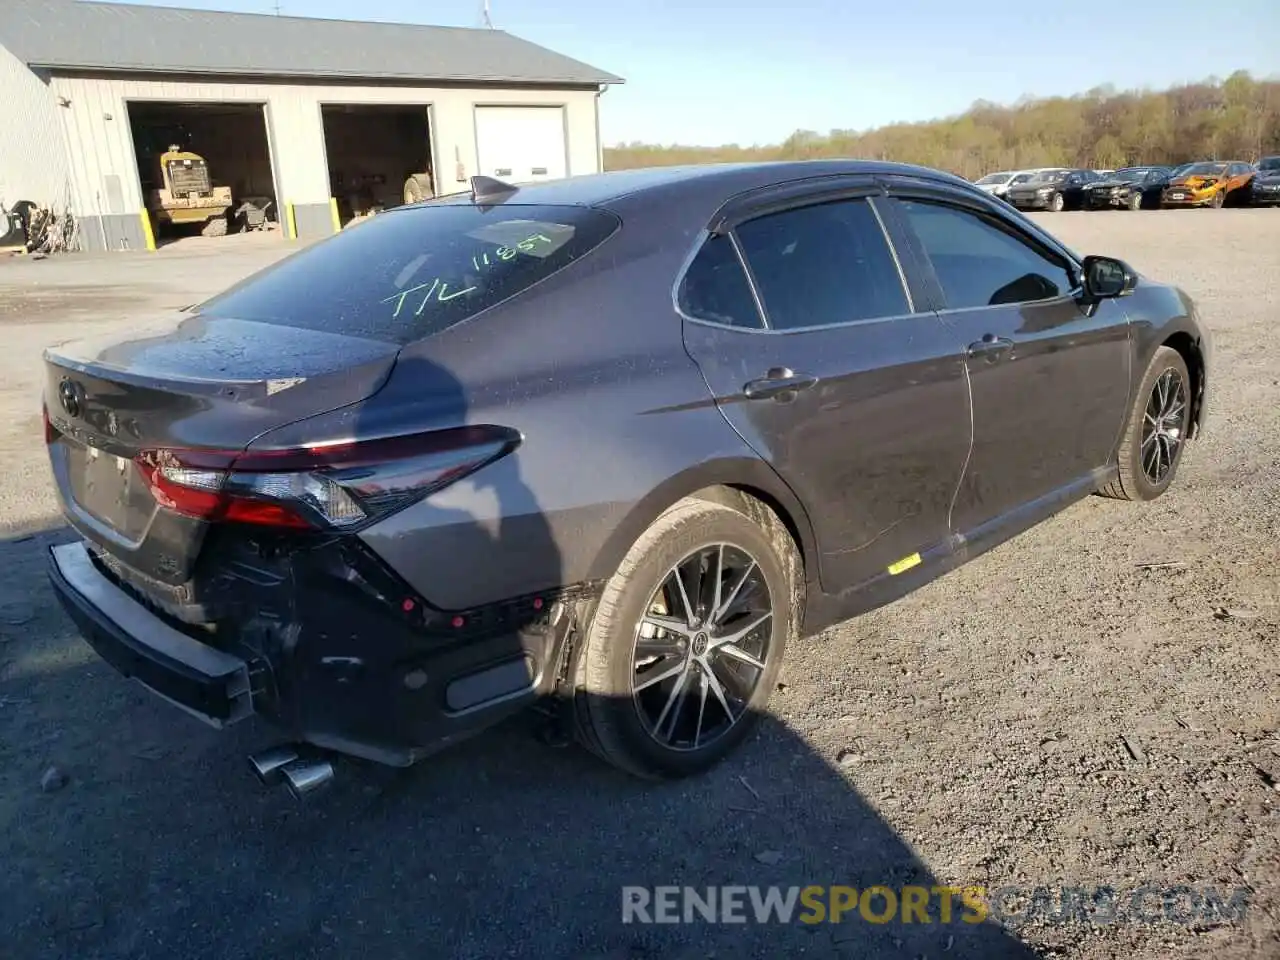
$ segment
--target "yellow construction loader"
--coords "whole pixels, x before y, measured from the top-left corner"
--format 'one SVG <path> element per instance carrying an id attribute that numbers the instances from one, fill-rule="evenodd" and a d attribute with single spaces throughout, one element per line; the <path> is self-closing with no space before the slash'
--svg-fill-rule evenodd
<path id="1" fill-rule="evenodd" d="M 178 227 L 199 225 L 201 234 L 205 236 L 224 236 L 228 228 L 228 212 L 232 204 L 232 192 L 230 187 L 213 185 L 206 160 L 200 155 L 173 145 L 158 158 L 160 187 L 149 191 L 148 208 L 158 226 L 170 225 Z"/>

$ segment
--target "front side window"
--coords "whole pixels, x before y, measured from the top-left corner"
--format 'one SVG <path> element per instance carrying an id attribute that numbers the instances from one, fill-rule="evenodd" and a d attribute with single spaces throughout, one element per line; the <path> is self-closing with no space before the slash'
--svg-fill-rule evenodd
<path id="1" fill-rule="evenodd" d="M 1269 157 L 1261 159 L 1257 167 L 1258 171 L 1280 172 L 1280 157 Z"/>
<path id="2" fill-rule="evenodd" d="M 679 307 L 687 316 L 725 325 L 757 328 L 761 326 L 760 316 L 745 273 L 730 238 L 722 235 L 711 237 L 703 246 L 686 271 L 679 293 Z"/>
<path id="3" fill-rule="evenodd" d="M 769 324 L 775 329 L 794 329 L 905 315 L 912 311 L 898 267 L 875 212 L 865 199 L 821 203 L 760 217 L 740 225 L 736 231 L 745 258 L 755 278 Z"/>
<path id="4" fill-rule="evenodd" d="M 931 262 L 944 294 L 948 309 L 962 309 L 1049 299 L 1068 295 L 1073 286 L 1067 262 L 1041 250 L 979 214 L 932 201 L 902 200 L 900 206 Z"/>

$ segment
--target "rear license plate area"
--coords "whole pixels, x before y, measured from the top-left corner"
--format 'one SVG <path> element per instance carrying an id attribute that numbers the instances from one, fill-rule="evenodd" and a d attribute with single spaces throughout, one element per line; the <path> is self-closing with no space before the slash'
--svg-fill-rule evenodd
<path id="1" fill-rule="evenodd" d="M 149 490 L 131 460 L 93 447 L 66 442 L 67 476 L 73 498 L 78 506 L 98 520 L 123 533 L 132 533 L 130 519 L 143 518 L 149 513 L 146 501 L 150 500 Z"/>

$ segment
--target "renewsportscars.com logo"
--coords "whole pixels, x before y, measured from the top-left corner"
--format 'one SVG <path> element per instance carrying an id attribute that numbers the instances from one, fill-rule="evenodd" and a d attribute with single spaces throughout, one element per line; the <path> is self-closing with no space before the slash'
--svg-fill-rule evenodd
<path id="1" fill-rule="evenodd" d="M 901 886 L 874 885 L 866 887 L 809 885 L 803 886 L 725 886 L 700 888 L 676 886 L 623 886 L 620 896 L 623 924 L 757 923 L 814 924 L 859 921 L 875 924 L 979 924 L 989 920 L 1013 927 L 1026 922 L 1101 924 L 1128 923 L 1220 924 L 1241 921 L 1248 906 L 1249 888 L 1238 888 L 1225 895 L 1212 887 L 1144 885 L 1127 891 L 1108 886 L 1067 887 Z"/>

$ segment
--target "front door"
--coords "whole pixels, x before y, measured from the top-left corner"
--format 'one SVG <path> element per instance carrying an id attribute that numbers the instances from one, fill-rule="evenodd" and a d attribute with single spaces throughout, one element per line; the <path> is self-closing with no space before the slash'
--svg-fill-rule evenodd
<path id="1" fill-rule="evenodd" d="M 964 534 L 1018 512 L 1035 513 L 1037 504 L 1088 483 L 1091 475 L 1108 463 L 1118 442 L 1128 404 L 1131 371 L 1128 321 L 1121 302 L 1110 300 L 1089 307 L 1078 298 L 1077 268 L 1067 257 L 1002 214 L 956 200 L 903 193 L 894 206 L 918 242 L 942 299 L 939 317 L 966 353 L 974 416 L 974 445 L 951 519 L 954 532 Z"/>
<path id="2" fill-rule="evenodd" d="M 825 591 L 839 593 L 915 563 L 914 554 L 948 542 L 947 517 L 970 443 L 970 423 L 963 357 L 949 332 L 932 312 L 916 310 L 870 198 L 848 197 L 833 201 L 796 200 L 789 209 L 747 218 L 726 235 L 711 237 L 692 263 L 680 290 L 687 348 L 700 367 L 726 419 L 797 494 L 810 514 L 820 553 L 820 574 Z"/>

